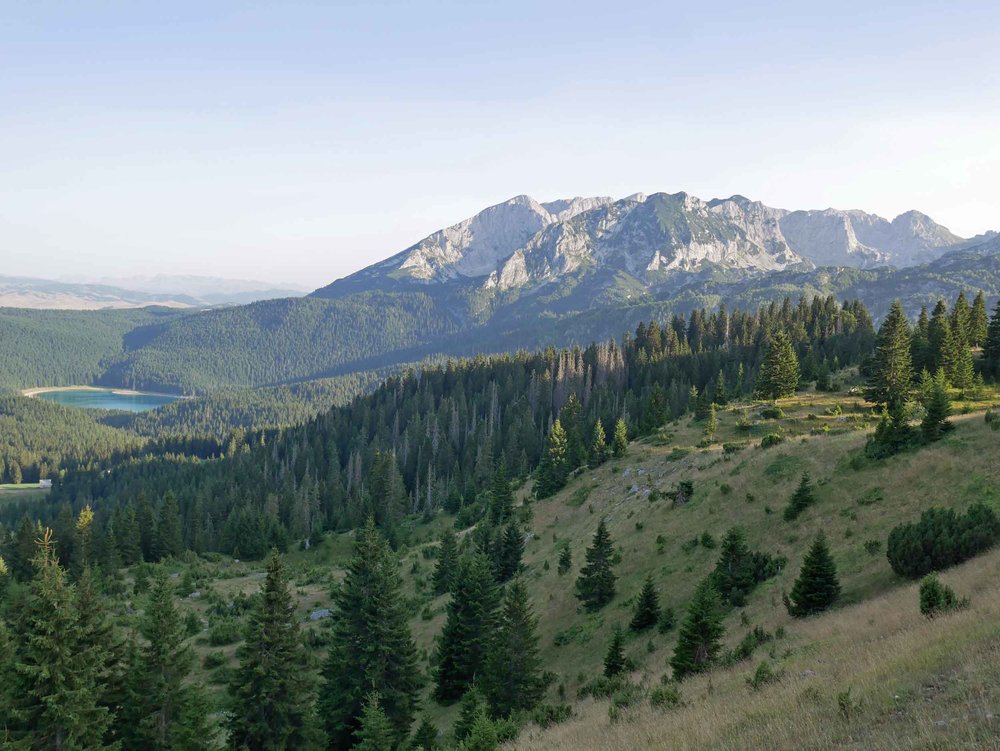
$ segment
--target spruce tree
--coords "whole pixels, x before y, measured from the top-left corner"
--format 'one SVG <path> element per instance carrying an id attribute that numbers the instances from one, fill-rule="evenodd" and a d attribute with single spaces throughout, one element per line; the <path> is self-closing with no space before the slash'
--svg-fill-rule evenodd
<path id="1" fill-rule="evenodd" d="M 551 496 L 565 485 L 570 471 L 568 453 L 567 436 L 558 418 L 553 424 L 548 437 L 546 446 L 536 474 L 535 494 L 539 499 Z"/>
<path id="2" fill-rule="evenodd" d="M 616 578 L 612 570 L 614 559 L 613 545 L 604 519 L 602 517 L 595 533 L 591 545 L 587 550 L 585 556 L 586 561 L 576 582 L 577 598 L 581 600 L 587 610 L 594 611 L 603 607 L 614 597 Z"/>
<path id="3" fill-rule="evenodd" d="M 795 582 L 791 593 L 785 603 L 789 613 L 796 617 L 804 617 L 827 610 L 839 597 L 840 587 L 836 572 L 836 568 L 831 556 L 823 532 L 818 532 L 807 554 L 798 578 Z"/>
<path id="4" fill-rule="evenodd" d="M 711 576 L 721 599 L 735 606 L 741 606 L 746 596 L 753 588 L 756 582 L 753 553 L 749 550 L 744 532 L 739 527 L 732 527 L 724 536 L 720 546 L 720 556 Z"/>
<path id="5" fill-rule="evenodd" d="M 716 385 L 714 399 L 714 403 L 720 406 L 726 406 L 729 400 L 729 396 L 726 384 L 724 372 L 720 369 L 716 379 Z"/>
<path id="6" fill-rule="evenodd" d="M 425 715 L 422 719 L 414 735 L 410 745 L 411 751 L 436 751 L 439 747 L 438 739 L 439 732 L 436 726 Z"/>
<path id="7" fill-rule="evenodd" d="M 506 523 L 513 514 L 514 504 L 514 495 L 507 474 L 505 462 L 502 460 L 497 462 L 491 486 L 490 495 L 489 517 L 492 525 L 500 525 Z"/>
<path id="8" fill-rule="evenodd" d="M 604 677 L 611 678 L 620 675 L 626 671 L 627 667 L 626 659 L 624 653 L 624 635 L 622 629 L 616 625 L 604 659 Z"/>
<path id="9" fill-rule="evenodd" d="M 208 706 L 200 686 L 190 683 L 194 655 L 185 643 L 186 635 L 183 620 L 174 603 L 174 588 L 165 570 L 157 568 L 146 607 L 139 624 L 139 630 L 146 642 L 139 650 L 137 666 L 130 668 L 137 682 L 134 695 L 138 720 L 136 726 L 141 742 L 141 747 L 158 751 L 192 751 L 213 747 L 212 737 L 207 720 Z"/>
<path id="10" fill-rule="evenodd" d="M 392 725 L 397 743 L 408 735 L 416 709 L 421 682 L 415 646 L 409 628 L 407 607 L 402 594 L 398 563 L 370 516 L 364 527 L 357 532 L 354 552 L 345 577 L 335 596 L 335 605 L 330 621 L 330 649 L 323 670 L 323 683 L 317 707 L 331 746 L 335 748 L 350 748 L 359 725 L 367 696 L 373 691 L 379 694 L 379 706 Z"/>
<path id="11" fill-rule="evenodd" d="M 31 520 L 26 513 L 21 518 L 16 531 L 15 536 L 10 548 L 9 566 L 11 575 L 18 581 L 25 582 L 29 581 L 34 573 L 34 560 L 37 550 L 36 542 L 41 536 L 41 531 L 36 523 Z"/>
<path id="12" fill-rule="evenodd" d="M 628 446 L 628 440 L 627 427 L 623 418 L 619 418 L 616 422 L 613 436 L 612 451 L 614 458 L 623 458 L 627 452 Z M 997 309 L 1000 310 L 1000 305 Z"/>
<path id="13" fill-rule="evenodd" d="M 953 386 L 961 390 L 967 390 L 973 387 L 975 383 L 975 371 L 971 351 L 967 345 L 962 345 L 956 350 L 954 364 L 950 380 Z"/>
<path id="14" fill-rule="evenodd" d="M 679 633 L 673 656 L 670 661 L 674 678 L 679 680 L 691 674 L 704 671 L 713 663 L 721 647 L 721 640 L 724 630 L 722 623 L 722 608 L 717 591 L 710 579 L 706 578 L 698 585 Z"/>
<path id="15" fill-rule="evenodd" d="M 442 535 L 438 551 L 437 562 L 433 578 L 433 590 L 436 595 L 440 595 L 450 591 L 455 573 L 458 565 L 458 547 L 457 538 L 453 530 L 449 528 Z"/>
<path id="16" fill-rule="evenodd" d="M 160 511 L 159 519 L 156 530 L 156 555 L 158 559 L 177 557 L 183 552 L 183 541 L 181 529 L 181 515 L 177 498 L 173 491 L 169 490 L 165 495 Z"/>
<path id="17" fill-rule="evenodd" d="M 46 529 L 42 534 L 34 561 L 36 573 L 15 618 L 13 683 L 10 687 L 12 726 L 7 728 L 14 748 L 45 749 L 101 749 L 114 747 L 104 741 L 112 719 L 107 707 L 101 706 L 99 697 L 107 690 L 100 680 L 104 645 L 90 642 L 95 633 L 84 633 L 81 627 L 76 594 L 57 558 L 51 530 Z"/>
<path id="18" fill-rule="evenodd" d="M 606 442 L 606 437 L 602 421 L 599 417 L 595 422 L 592 434 L 588 457 L 588 465 L 592 468 L 596 468 L 606 461 L 608 453 L 608 448 Z"/>
<path id="19" fill-rule="evenodd" d="M 496 579 L 500 584 L 508 581 L 520 570 L 524 547 L 524 536 L 516 523 L 509 523 L 498 535 L 494 549 L 494 562 Z"/>
<path id="20" fill-rule="evenodd" d="M 713 438 L 718 428 L 718 422 L 716 414 L 716 405 L 713 403 L 709 405 L 709 411 L 705 428 L 704 429 L 704 435 L 708 438 Z"/>
<path id="21" fill-rule="evenodd" d="M 356 751 L 394 751 L 396 747 L 396 736 L 395 731 L 386 714 L 381 707 L 377 693 L 372 693 L 365 700 L 359 727 L 355 733 L 357 742 L 353 747 Z"/>
<path id="22" fill-rule="evenodd" d="M 309 660 L 303 642 L 288 581 L 278 552 L 273 549 L 266 563 L 266 576 L 260 598 L 249 616 L 245 644 L 239 649 L 240 664 L 230 686 L 232 701 L 228 723 L 230 744 L 236 748 L 283 750 L 311 748 L 316 742 L 313 707 L 314 695 Z"/>
<path id="23" fill-rule="evenodd" d="M 459 716 L 456 720 L 453 730 L 456 741 L 463 742 L 471 733 L 476 720 L 481 717 L 488 719 L 487 705 L 486 700 L 479 688 L 473 684 L 463 693 L 460 707 Z"/>
<path id="24" fill-rule="evenodd" d="M 541 660 L 538 647 L 537 620 L 532 610 L 523 580 L 516 577 L 507 589 L 497 624 L 496 633 L 486 657 L 481 686 L 494 716 L 505 717 L 516 711 L 529 711 L 541 700 L 544 690 Z"/>
<path id="25" fill-rule="evenodd" d="M 970 334 L 969 345 L 975 347 L 982 347 L 986 341 L 988 328 L 988 321 L 985 298 L 983 292 L 979 291 L 974 300 L 970 316 L 970 325 L 969 323 Z"/>
<path id="26" fill-rule="evenodd" d="M 940 439 L 951 426 L 947 419 L 951 413 L 951 404 L 943 369 L 939 369 L 935 375 L 930 380 L 923 399 L 925 413 L 921 423 L 921 431 L 925 441 L 932 442 Z"/>
<path id="27" fill-rule="evenodd" d="M 994 375 L 994 377 L 1000 377 L 1000 301 L 999 299 L 989 323 L 985 340 L 983 347 L 984 363 L 986 370 Z"/>
<path id="28" fill-rule="evenodd" d="M 653 583 L 652 576 L 647 575 L 642 589 L 637 599 L 630 624 L 630 629 L 634 631 L 642 631 L 655 625 L 659 618 L 659 598 Z"/>
<path id="29" fill-rule="evenodd" d="M 499 736 L 495 725 L 484 713 L 477 716 L 466 739 L 459 746 L 460 751 L 495 751 L 499 746 Z"/>
<path id="30" fill-rule="evenodd" d="M 895 300 L 892 305 L 878 332 L 866 394 L 868 401 L 884 406 L 891 415 L 897 414 L 904 406 L 908 398 L 913 379 L 909 327 L 900 300 Z"/>
<path id="31" fill-rule="evenodd" d="M 971 311 L 964 290 L 961 290 L 959 294 L 952 312 L 951 321 L 952 328 L 956 343 L 961 348 L 965 349 L 970 346 L 971 338 Z"/>
<path id="32" fill-rule="evenodd" d="M 928 329 L 929 349 L 930 353 L 928 369 L 935 371 L 939 368 L 944 368 L 946 376 L 950 378 L 953 372 L 957 351 L 954 338 L 954 331 L 948 316 L 947 306 L 943 300 L 938 300 L 933 310 Z"/>
<path id="33" fill-rule="evenodd" d="M 482 670 L 494 633 L 499 603 L 499 591 L 495 582 L 492 564 L 482 553 L 478 552 L 464 558 L 459 566 L 437 652 L 435 698 L 442 703 L 452 702 L 462 696 Z"/>
<path id="34" fill-rule="evenodd" d="M 564 545 L 560 551 L 558 563 L 557 571 L 560 576 L 568 573 L 572 566 L 572 554 L 568 545 Z"/>
<path id="35" fill-rule="evenodd" d="M 790 521 L 796 518 L 807 508 L 815 502 L 815 498 L 810 477 L 808 473 L 803 473 L 799 484 L 784 511 L 783 516 L 786 521 Z"/>
<path id="36" fill-rule="evenodd" d="M 798 387 L 800 375 L 798 360 L 790 339 L 782 330 L 772 333 L 767 343 L 762 364 L 755 383 L 754 396 L 761 399 L 776 399 L 793 395 Z"/>

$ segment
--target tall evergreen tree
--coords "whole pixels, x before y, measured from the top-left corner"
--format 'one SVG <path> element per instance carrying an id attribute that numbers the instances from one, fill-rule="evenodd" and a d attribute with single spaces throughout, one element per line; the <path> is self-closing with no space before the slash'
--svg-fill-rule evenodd
<path id="1" fill-rule="evenodd" d="M 557 572 L 560 576 L 568 573 L 572 566 L 572 554 L 568 545 L 564 545 L 560 551 L 558 562 Z"/>
<path id="2" fill-rule="evenodd" d="M 447 616 L 438 647 L 437 660 L 435 698 L 442 703 L 454 701 L 464 694 L 481 672 L 494 634 L 499 602 L 499 591 L 495 582 L 492 564 L 483 554 L 478 552 L 461 560 L 450 600 L 447 607 Z"/>
<path id="3" fill-rule="evenodd" d="M 722 623 L 722 608 L 717 591 L 710 579 L 706 578 L 697 587 L 680 630 L 674 652 L 670 662 L 674 678 L 679 680 L 688 675 L 706 670 L 714 661 L 721 647 L 721 640 L 724 630 Z"/>
<path id="4" fill-rule="evenodd" d="M 953 375 L 957 351 L 953 328 L 950 321 L 946 304 L 943 300 L 938 300 L 933 310 L 931 319 L 928 326 L 929 336 L 930 361 L 926 366 L 933 372 L 943 367 L 949 380 Z"/>
<path id="5" fill-rule="evenodd" d="M 951 322 L 953 332 L 957 345 L 961 348 L 969 348 L 972 336 L 971 327 L 971 311 L 964 290 L 961 290 L 956 300 L 955 306 L 952 311 Z"/>
<path id="6" fill-rule="evenodd" d="M 970 333 L 969 345 L 975 347 L 982 347 L 986 341 L 988 326 L 988 319 L 985 298 L 983 292 L 979 291 L 974 300 L 971 311 L 969 327 Z"/>
<path id="7" fill-rule="evenodd" d="M 421 721 L 417 729 L 414 734 L 410 747 L 411 751 L 436 751 L 439 747 L 439 731 L 426 715 Z"/>
<path id="8" fill-rule="evenodd" d="M 811 479 L 808 473 L 803 473 L 799 484 L 784 511 L 783 516 L 786 521 L 790 521 L 796 518 L 807 508 L 815 502 L 815 498 Z"/>
<path id="9" fill-rule="evenodd" d="M 931 378 L 923 398 L 923 404 L 925 413 L 921 423 L 921 430 L 924 440 L 930 442 L 940 439 L 951 426 L 947 419 L 951 413 L 951 404 L 943 369 L 939 369 L 935 375 Z"/>
<path id="10" fill-rule="evenodd" d="M 190 683 L 194 657 L 192 651 L 185 643 L 186 634 L 182 618 L 174 603 L 174 588 L 165 570 L 157 568 L 146 607 L 139 624 L 139 630 L 146 643 L 139 649 L 137 665 L 130 668 L 135 682 L 129 710 L 136 718 L 135 726 L 139 741 L 135 749 L 153 749 L 157 751 L 194 751 L 211 748 L 215 743 L 207 721 L 208 705 L 199 685 Z"/>
<path id="11" fill-rule="evenodd" d="M 545 498 L 551 496 L 565 485 L 570 471 L 568 453 L 567 436 L 558 418 L 553 424 L 548 437 L 547 444 L 536 474 L 535 495 L 539 498 Z"/>
<path id="12" fill-rule="evenodd" d="M 585 556 L 586 561 L 576 582 L 577 598 L 581 600 L 587 610 L 593 611 L 601 608 L 613 599 L 615 592 L 615 584 L 616 578 L 612 570 L 614 559 L 613 544 L 604 519 L 602 517 L 593 537 L 592 544 L 587 550 Z"/>
<path id="13" fill-rule="evenodd" d="M 627 427 L 624 418 L 619 418 L 616 422 L 613 436 L 612 451 L 614 458 L 620 458 L 624 457 L 628 449 L 628 442 Z"/>
<path id="14" fill-rule="evenodd" d="M 612 638 L 609 644 L 604 660 L 604 676 L 608 678 L 612 678 L 626 672 L 627 664 L 624 652 L 624 635 L 622 629 L 616 625 L 613 631 Z"/>
<path id="15" fill-rule="evenodd" d="M 13 678 L 10 692 L 14 725 L 8 729 L 16 748 L 37 749 L 96 749 L 113 748 L 105 743 L 105 735 L 111 723 L 108 707 L 101 706 L 99 698 L 105 691 L 99 666 L 104 645 L 88 642 L 93 634 L 82 631 L 75 592 L 57 558 L 51 530 L 44 530 L 34 562 L 36 573 L 15 620 Z"/>
<path id="16" fill-rule="evenodd" d="M 40 538 L 41 532 L 36 523 L 31 520 L 26 513 L 20 519 L 10 550 L 9 568 L 14 579 L 23 582 L 27 582 L 32 578 L 34 571 L 34 566 L 33 562 L 37 551 L 36 540 Z"/>
<path id="17" fill-rule="evenodd" d="M 513 514 L 514 504 L 514 495 L 507 474 L 505 461 L 501 460 L 497 463 L 491 486 L 489 514 L 491 523 L 495 525 L 505 524 Z"/>
<path id="18" fill-rule="evenodd" d="M 566 403 L 559 412 L 559 421 L 566 434 L 566 457 L 567 467 L 570 471 L 586 464 L 588 451 L 584 436 L 581 416 L 582 406 L 575 392 L 569 395 Z"/>
<path id="19" fill-rule="evenodd" d="M 386 714 L 380 705 L 378 693 L 372 693 L 366 698 L 359 727 L 356 733 L 357 742 L 354 746 L 355 751 L 394 751 L 396 747 L 395 731 Z"/>
<path id="20" fill-rule="evenodd" d="M 634 631 L 642 631 L 657 624 L 660 615 L 659 600 L 651 575 L 647 575 L 642 589 L 637 599 L 630 624 L 630 629 Z"/>
<path id="21" fill-rule="evenodd" d="M 354 553 L 343 582 L 336 593 L 330 633 L 330 648 L 323 672 L 323 684 L 318 703 L 318 714 L 324 723 L 331 749 L 347 749 L 352 747 L 368 694 L 373 691 L 379 693 L 379 705 L 394 729 L 394 736 L 399 742 L 407 735 L 415 713 L 421 681 L 398 569 L 398 563 L 371 517 L 357 535 Z"/>
<path id="22" fill-rule="evenodd" d="M 599 417 L 595 422 L 592 434 L 588 459 L 588 465 L 592 468 L 596 468 L 606 461 L 608 453 L 608 448 L 606 442 L 606 437 L 602 421 Z"/>
<path id="23" fill-rule="evenodd" d="M 463 694 L 460 707 L 459 716 L 456 720 L 453 730 L 455 740 L 460 743 L 466 739 L 471 733 L 474 725 L 480 717 L 489 719 L 488 714 L 487 702 L 481 690 L 475 685 L 471 685 Z"/>
<path id="24" fill-rule="evenodd" d="M 156 530 L 156 558 L 161 559 L 179 556 L 184 549 L 181 525 L 181 515 L 177 498 L 173 490 L 168 490 L 164 497 L 160 510 L 159 518 Z"/>
<path id="25" fill-rule="evenodd" d="M 878 332 L 867 390 L 867 397 L 869 401 L 885 407 L 891 414 L 902 409 L 908 398 L 913 379 L 909 327 L 900 300 L 895 300 L 890 309 Z"/>
<path id="26" fill-rule="evenodd" d="M 800 375 L 798 359 L 789 337 L 782 330 L 772 333 L 767 343 L 763 361 L 755 385 L 754 394 L 756 398 L 767 399 L 776 399 L 793 395 L 798 387 Z"/>
<path id="27" fill-rule="evenodd" d="M 741 606 L 746 595 L 753 589 L 756 582 L 754 566 L 754 557 L 747 544 L 744 532 L 738 526 L 728 530 L 721 543 L 719 559 L 711 577 L 722 599 L 732 605 Z"/>
<path id="28" fill-rule="evenodd" d="M 448 527 L 442 535 L 438 551 L 437 562 L 433 578 L 433 590 L 436 595 L 440 595 L 450 591 L 458 564 L 458 547 L 457 538 L 453 530 Z"/>
<path id="29" fill-rule="evenodd" d="M 988 326 L 986 338 L 983 347 L 984 353 L 984 362 L 986 369 L 996 377 L 1000 377 L 1000 300 L 998 300 L 994 311 Z"/>
<path id="30" fill-rule="evenodd" d="M 790 614 L 796 617 L 803 617 L 824 611 L 834 603 L 840 594 L 840 586 L 835 567 L 824 534 L 818 532 L 805 558 L 801 571 L 785 604 Z"/>
<path id="31" fill-rule="evenodd" d="M 230 687 L 232 703 L 228 721 L 230 744 L 235 748 L 264 751 L 275 751 L 311 748 L 316 742 L 313 705 L 314 695 L 308 657 L 302 639 L 293 601 L 280 555 L 273 549 L 266 563 L 266 576 L 259 600 L 250 614 L 245 641 L 239 652 L 240 663 Z"/>
<path id="32" fill-rule="evenodd" d="M 505 717 L 518 710 L 530 711 L 540 700 L 544 691 L 541 660 L 538 647 L 537 620 L 532 610 L 523 580 L 516 577 L 507 588 L 497 625 L 496 633 L 485 661 L 482 682 L 482 689 L 494 715 Z"/>
<path id="33" fill-rule="evenodd" d="M 507 582 L 520 570 L 524 547 L 524 536 L 516 523 L 510 523 L 498 534 L 494 549 L 494 560 L 496 580 L 501 583 Z"/>

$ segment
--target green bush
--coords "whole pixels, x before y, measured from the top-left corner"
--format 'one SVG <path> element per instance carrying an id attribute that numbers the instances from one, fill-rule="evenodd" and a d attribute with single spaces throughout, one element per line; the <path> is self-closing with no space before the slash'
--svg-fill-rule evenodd
<path id="1" fill-rule="evenodd" d="M 1000 540 L 1000 519 L 992 509 L 980 502 L 970 506 L 963 515 L 950 508 L 931 508 L 923 513 L 918 522 L 899 525 L 892 530 L 888 538 L 887 557 L 894 572 L 908 578 L 917 578 L 934 571 L 940 570 L 972 558 L 990 548 Z"/>
<path id="2" fill-rule="evenodd" d="M 682 700 L 680 690 L 676 683 L 670 682 L 655 688 L 650 695 L 650 705 L 655 708 L 662 709 L 676 708 L 682 705 Z"/>
<path id="3" fill-rule="evenodd" d="M 944 613 L 967 607 L 969 603 L 967 599 L 959 600 L 952 588 L 941 583 L 936 573 L 930 573 L 922 579 L 919 589 L 919 600 L 920 612 L 928 618 Z"/>
<path id="4" fill-rule="evenodd" d="M 780 444 L 784 442 L 784 435 L 777 433 L 771 433 L 763 437 L 759 446 L 763 449 L 769 448 Z"/>
<path id="5" fill-rule="evenodd" d="M 770 406 L 762 409 L 760 413 L 760 416 L 765 419 L 781 419 L 785 417 L 785 414 L 781 408 L 776 406 Z"/>
<path id="6" fill-rule="evenodd" d="M 541 728 L 546 728 L 565 721 L 571 718 L 573 714 L 572 706 L 565 704 L 552 705 L 546 704 L 542 704 L 535 707 L 531 716 L 533 722 Z"/>
<path id="7" fill-rule="evenodd" d="M 222 618 L 214 620 L 210 625 L 208 632 L 208 641 L 211 646 L 222 646 L 235 643 L 243 638 L 242 627 L 239 621 L 234 618 Z"/>
<path id="8" fill-rule="evenodd" d="M 223 665 L 228 661 L 224 653 L 220 651 L 214 651 L 208 653 L 203 660 L 203 665 L 205 669 L 210 670 L 217 668 Z"/>

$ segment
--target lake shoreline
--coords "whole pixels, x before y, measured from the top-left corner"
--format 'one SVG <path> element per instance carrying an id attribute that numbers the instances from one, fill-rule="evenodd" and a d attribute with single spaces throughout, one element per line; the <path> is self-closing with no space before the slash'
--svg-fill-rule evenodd
<path id="1" fill-rule="evenodd" d="M 21 396 L 32 398 L 40 394 L 65 391 L 80 391 L 107 392 L 122 396 L 151 396 L 174 399 L 188 399 L 193 397 L 188 396 L 158 392 L 139 391 L 130 389 L 86 386 L 63 386 L 59 387 L 35 387 L 21 390 Z"/>

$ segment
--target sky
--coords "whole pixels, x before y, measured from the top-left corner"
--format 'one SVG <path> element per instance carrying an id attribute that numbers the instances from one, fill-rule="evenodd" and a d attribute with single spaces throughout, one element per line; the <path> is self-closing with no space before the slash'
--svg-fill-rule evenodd
<path id="1" fill-rule="evenodd" d="M 889 217 L 917 208 L 964 237 L 1000 226 L 1000 2 L 677 3 L 673 2 L 377 2 L 53 2 L 0 0 L 0 273 L 76 280 L 158 273 L 205 274 L 318 287 L 403 249 L 431 232 L 524 192 L 542 201 L 573 196 L 685 191 L 706 199 L 738 193 L 780 208 L 859 208 Z"/>

